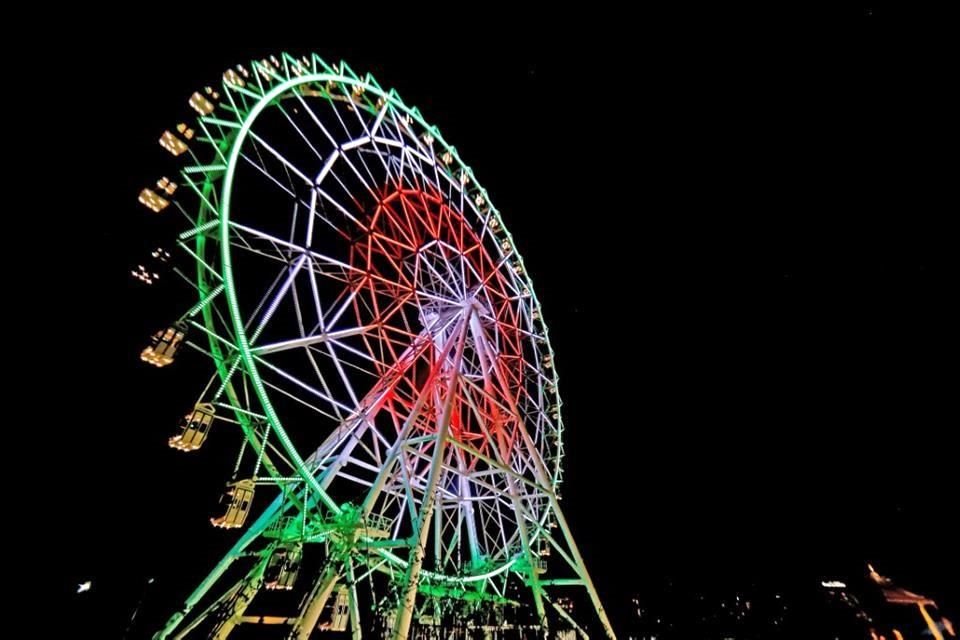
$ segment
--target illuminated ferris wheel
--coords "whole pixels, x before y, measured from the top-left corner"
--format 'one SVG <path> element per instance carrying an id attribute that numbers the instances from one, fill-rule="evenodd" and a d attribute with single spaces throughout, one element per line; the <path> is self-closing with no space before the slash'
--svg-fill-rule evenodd
<path id="1" fill-rule="evenodd" d="M 489 196 L 439 132 L 396 95 L 341 64 L 329 66 L 316 56 L 296 58 L 284 54 L 226 70 L 219 84 L 195 92 L 188 102 L 199 116 L 162 133 L 160 145 L 182 161 L 177 179 L 163 178 L 140 193 L 140 201 L 154 212 L 180 211 L 190 225 L 177 239 L 197 301 L 186 313 L 155 334 L 141 359 L 159 367 L 173 363 L 188 345 L 210 358 L 214 373 L 169 445 L 187 452 L 203 446 L 231 448 L 236 461 L 213 526 L 244 529 L 233 547 L 155 637 L 227 637 L 238 625 L 270 624 L 279 637 L 306 639 L 317 629 L 351 630 L 355 639 L 369 628 L 404 640 L 415 629 L 438 629 L 449 623 L 500 630 L 525 628 L 544 632 L 552 623 L 586 632 L 557 601 L 557 591 L 582 587 L 608 636 L 613 633 L 559 506 L 563 450 L 560 402 L 548 333 L 524 265 Z M 263 591 L 291 592 L 289 611 L 257 612 Z M 134 275 L 149 284 L 157 275 L 142 266 Z"/>

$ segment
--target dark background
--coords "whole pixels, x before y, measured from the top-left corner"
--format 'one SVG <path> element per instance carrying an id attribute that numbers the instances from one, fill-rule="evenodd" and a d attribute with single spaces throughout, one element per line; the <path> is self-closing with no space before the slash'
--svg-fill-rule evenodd
<path id="1" fill-rule="evenodd" d="M 197 354 L 159 372 L 138 362 L 147 335 L 190 304 L 188 291 L 146 290 L 129 278 L 129 268 L 176 230 L 136 203 L 137 191 L 170 165 L 156 141 L 161 131 L 191 114 L 185 100 L 233 64 L 284 50 L 346 60 L 419 108 L 461 152 L 500 209 L 524 257 L 551 329 L 568 429 L 565 506 L 599 589 L 615 614 L 633 591 L 780 589 L 863 572 L 865 561 L 956 611 L 956 350 L 956 75 L 955 18 L 942 12 L 857 6 L 827 11 L 638 13 L 634 16 L 554 9 L 493 15 L 474 4 L 431 18 L 366 9 L 349 15 L 267 6 L 251 13 L 160 10 L 144 17 L 85 9 L 59 16 L 35 41 L 41 61 L 29 90 L 29 156 L 31 171 L 38 197 L 19 224 L 44 241 L 26 285 L 24 388 L 44 387 L 41 427 L 31 433 L 53 478 L 42 499 L 54 517 L 39 539 L 73 628 L 118 638 L 147 577 L 155 577 L 142 615 L 161 618 L 209 569 L 233 537 L 206 524 L 222 487 L 216 450 L 181 457 L 165 444 L 209 368 Z M 72 595 L 78 581 L 95 581 L 87 601 Z"/>

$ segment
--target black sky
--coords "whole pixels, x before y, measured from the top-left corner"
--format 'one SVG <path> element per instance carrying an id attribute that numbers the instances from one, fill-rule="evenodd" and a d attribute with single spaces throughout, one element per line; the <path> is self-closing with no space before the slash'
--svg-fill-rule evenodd
<path id="1" fill-rule="evenodd" d="M 38 157 L 55 158 L 58 169 L 42 179 L 47 220 L 27 317 L 38 338 L 89 327 L 92 332 L 45 408 L 43 438 L 62 479 L 82 492 L 57 507 L 63 525 L 46 542 L 61 596 L 87 576 L 99 581 L 104 595 L 94 623 L 120 629 L 146 576 L 156 576 L 161 604 L 195 583 L 227 545 L 229 536 L 207 525 L 221 486 L 213 451 L 186 459 L 164 445 L 207 370 L 198 356 L 163 371 L 147 370 L 137 359 L 146 335 L 188 305 L 188 294 L 146 293 L 129 278 L 128 269 L 169 232 L 136 203 L 136 194 L 166 161 L 158 133 L 189 114 L 186 98 L 230 65 L 284 50 L 343 60 L 397 91 L 443 131 L 488 190 L 522 251 L 551 328 L 569 437 L 565 505 L 601 591 L 611 599 L 680 579 L 696 588 L 795 583 L 860 569 L 869 560 L 933 596 L 950 594 L 956 550 L 957 457 L 950 433 L 956 425 L 956 180 L 956 49 L 947 14 L 853 7 L 824 13 L 728 14 L 559 15 L 550 12 L 429 21 L 407 16 L 341 18 L 318 11 L 292 25 L 280 10 L 250 19 L 179 13 L 181 37 L 166 41 L 146 23 L 85 13 L 36 39 L 38 52 L 56 62 L 56 72 L 37 83 L 48 99 L 31 110 Z M 30 360 L 63 366 L 63 338 L 35 342 Z"/>

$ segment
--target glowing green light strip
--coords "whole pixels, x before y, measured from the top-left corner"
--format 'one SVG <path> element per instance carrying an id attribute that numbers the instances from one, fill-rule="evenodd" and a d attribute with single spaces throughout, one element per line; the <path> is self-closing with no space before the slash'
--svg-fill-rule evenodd
<path id="1" fill-rule="evenodd" d="M 210 292 L 207 296 L 203 298 L 190 309 L 183 317 L 193 317 L 221 293 L 225 287 L 221 284 L 220 284 Z"/>
<path id="2" fill-rule="evenodd" d="M 226 170 L 226 166 L 221 164 L 215 164 L 213 165 L 200 165 L 185 167 L 182 171 L 187 174 L 203 173 L 205 174 L 211 172 Z"/>
<path id="3" fill-rule="evenodd" d="M 182 233 L 178 237 L 179 240 L 186 240 L 198 234 L 201 234 L 207 231 L 215 228 L 220 224 L 218 220 L 214 219 L 199 226 Z"/>

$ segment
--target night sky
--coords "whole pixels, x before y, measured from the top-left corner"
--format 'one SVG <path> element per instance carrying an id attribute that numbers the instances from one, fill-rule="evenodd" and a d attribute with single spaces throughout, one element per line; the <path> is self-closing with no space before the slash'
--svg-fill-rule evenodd
<path id="1" fill-rule="evenodd" d="M 186 288 L 149 290 L 130 279 L 129 269 L 180 229 L 136 204 L 137 192 L 168 165 L 158 134 L 190 114 L 186 98 L 231 65 L 285 50 L 347 60 L 356 72 L 370 72 L 438 126 L 486 188 L 518 242 L 551 329 L 568 430 L 564 505 L 599 588 L 612 610 L 633 591 L 656 592 L 669 583 L 695 590 L 816 584 L 822 576 L 860 574 L 868 560 L 912 589 L 959 605 L 955 594 L 957 451 L 949 433 L 956 428 L 956 238 L 955 49 L 947 15 L 854 7 L 827 13 L 637 15 L 530 15 L 423 21 L 410 16 L 348 18 L 316 12 L 291 27 L 286 10 L 226 19 L 187 12 L 114 27 L 86 12 L 89 28 L 47 32 L 35 47 L 58 65 L 55 76 L 34 79 L 53 99 L 35 108 L 38 156 L 57 160 L 44 179 L 43 209 L 54 211 L 25 319 L 35 362 L 64 362 L 64 347 L 77 353 L 64 376 L 44 403 L 42 455 L 59 472 L 45 497 L 61 524 L 43 533 L 58 597 L 68 600 L 75 630 L 95 629 L 118 638 L 148 576 L 156 578 L 142 615 L 161 618 L 207 571 L 235 537 L 209 526 L 224 479 L 215 446 L 185 457 L 165 445 L 210 368 L 196 353 L 161 371 L 138 361 L 147 335 L 191 304 Z M 171 40 L 149 32 L 170 19 L 182 35 Z M 95 582 L 87 603 L 70 594 L 86 578 Z"/>

